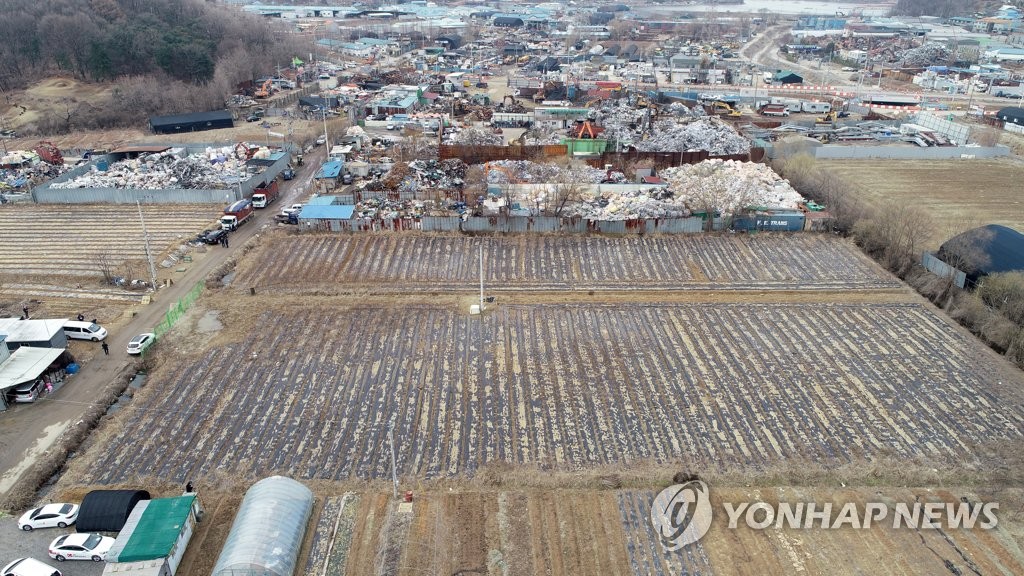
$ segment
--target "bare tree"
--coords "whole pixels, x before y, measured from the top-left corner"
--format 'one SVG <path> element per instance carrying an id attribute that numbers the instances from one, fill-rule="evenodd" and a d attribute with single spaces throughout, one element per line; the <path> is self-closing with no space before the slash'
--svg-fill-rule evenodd
<path id="1" fill-rule="evenodd" d="M 854 235 L 858 243 L 864 250 L 882 263 L 886 268 L 900 276 L 904 275 L 917 263 L 923 246 L 931 236 L 934 228 L 932 220 L 926 211 L 918 206 L 905 202 L 891 201 L 881 206 L 873 216 L 859 221 L 854 227 Z"/>
<path id="2" fill-rule="evenodd" d="M 106 253 L 99 253 L 94 256 L 93 262 L 96 268 L 103 278 L 106 283 L 113 283 L 116 273 L 117 264 L 112 256 Z"/>
<path id="3" fill-rule="evenodd" d="M 563 166 L 554 184 L 552 201 L 555 207 L 554 215 L 560 217 L 568 202 L 578 202 L 587 185 L 584 178 L 585 167 L 578 161 L 569 160 Z"/>
<path id="4" fill-rule="evenodd" d="M 756 193 L 756 187 L 754 183 L 723 173 L 724 163 L 707 161 L 694 166 L 699 178 L 692 179 L 697 183 L 689 189 L 691 209 L 695 212 L 702 212 L 706 214 L 707 230 L 714 231 L 714 221 L 716 214 L 733 214 L 749 206 Z"/>

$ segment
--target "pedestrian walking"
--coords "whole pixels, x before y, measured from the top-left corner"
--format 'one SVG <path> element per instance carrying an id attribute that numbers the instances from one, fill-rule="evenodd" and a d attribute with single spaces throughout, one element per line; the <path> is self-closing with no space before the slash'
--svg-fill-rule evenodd
<path id="1" fill-rule="evenodd" d="M 24 319 L 29 319 L 29 310 L 27 306 L 25 307 L 23 307 Z"/>
<path id="2" fill-rule="evenodd" d="M 79 313 L 77 316 L 77 321 L 82 322 L 86 319 L 85 318 L 83 314 Z"/>
<path id="3" fill-rule="evenodd" d="M 224 239 L 224 246 L 225 248 L 229 248 L 229 240 L 228 236 L 225 236 Z"/>
<path id="4" fill-rule="evenodd" d="M 186 493 L 193 493 L 194 489 L 193 485 L 191 481 L 187 481 L 185 488 Z"/>
<path id="5" fill-rule="evenodd" d="M 107 343 L 103 342 L 101 346 L 102 349 L 105 355 L 109 355 L 109 347 Z"/>

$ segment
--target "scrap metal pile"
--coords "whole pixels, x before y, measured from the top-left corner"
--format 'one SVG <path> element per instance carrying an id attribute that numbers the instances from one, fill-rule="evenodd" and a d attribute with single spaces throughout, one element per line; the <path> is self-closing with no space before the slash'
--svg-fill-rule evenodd
<path id="1" fill-rule="evenodd" d="M 354 213 L 356 218 L 381 219 L 412 218 L 419 218 L 423 216 L 450 215 L 451 213 L 447 208 L 431 200 L 392 200 L 382 197 L 373 197 L 357 203 Z"/>
<path id="2" fill-rule="evenodd" d="M 716 117 L 706 117 L 700 108 L 691 109 L 681 104 L 674 104 L 661 112 L 648 108 L 635 108 L 620 100 L 608 103 L 597 111 L 596 116 L 603 130 L 603 137 L 615 141 L 620 147 L 633 147 L 638 151 L 661 152 L 678 152 L 705 150 L 714 155 L 742 154 L 750 150 L 750 142 L 735 131 L 732 125 Z"/>
<path id="3" fill-rule="evenodd" d="M 921 68 L 947 62 L 950 57 L 950 52 L 942 43 L 930 42 L 917 47 L 906 50 L 897 55 L 900 66 L 910 68 Z"/>
<path id="4" fill-rule="evenodd" d="M 773 207 L 796 209 L 804 199 L 784 180 L 764 164 L 732 161 L 710 160 L 704 162 L 661 170 L 658 175 L 667 183 L 665 187 L 623 191 L 603 190 L 583 193 L 578 202 L 566 205 L 565 215 L 576 215 L 595 220 L 617 220 L 641 218 L 674 218 L 691 216 L 694 212 L 717 211 L 724 215 L 730 215 L 749 207 Z"/>
<path id="5" fill-rule="evenodd" d="M 8 153 L 0 159 L 0 191 L 27 189 L 33 186 L 58 176 L 71 168 L 71 166 L 55 165 L 42 161 L 38 153 L 34 151 L 19 150 Z"/>
<path id="6" fill-rule="evenodd" d="M 448 138 L 448 143 L 456 145 L 477 146 L 500 146 L 504 144 L 504 140 L 502 134 L 497 134 L 491 131 L 478 128 L 469 127 L 454 133 Z"/>
<path id="7" fill-rule="evenodd" d="M 467 169 L 467 165 L 459 159 L 448 159 L 444 160 L 416 160 L 409 163 L 408 167 L 418 186 L 422 188 L 430 188 L 447 190 L 454 189 L 461 189 L 464 184 Z"/>
<path id="8" fill-rule="evenodd" d="M 556 164 L 538 163 L 526 160 L 499 160 L 488 163 L 489 168 L 501 168 L 488 170 L 487 175 L 487 183 L 492 184 L 525 183 L 549 183 L 558 182 L 563 179 L 562 175 L 567 169 Z M 573 166 L 570 170 L 574 181 L 583 183 L 596 184 L 609 179 L 614 182 L 622 182 L 626 181 L 624 174 L 614 171 L 610 175 L 604 170 L 587 166 Z"/>
<path id="9" fill-rule="evenodd" d="M 50 187 L 63 189 L 86 188 L 158 189 L 170 188 L 185 189 L 218 189 L 229 188 L 246 177 L 246 157 L 238 158 L 233 147 L 206 148 L 206 153 L 187 155 L 179 148 L 157 153 L 144 154 L 135 159 L 122 160 L 112 164 L 105 170 L 101 170 L 95 165 L 86 173 L 66 182 L 54 183 Z"/>

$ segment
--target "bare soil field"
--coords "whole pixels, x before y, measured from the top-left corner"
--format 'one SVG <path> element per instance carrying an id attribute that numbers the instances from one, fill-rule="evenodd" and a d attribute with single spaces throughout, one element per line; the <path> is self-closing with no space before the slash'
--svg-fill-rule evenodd
<path id="1" fill-rule="evenodd" d="M 290 293 L 314 292 L 319 294 L 356 289 L 374 292 L 402 292 L 441 289 L 473 290 L 479 285 L 479 249 L 484 251 L 485 282 L 490 291 L 510 292 L 524 290 L 779 289 L 800 290 L 896 288 L 899 284 L 847 242 L 827 235 L 780 235 L 762 234 L 754 236 L 709 235 L 651 238 L 553 237 L 535 236 L 470 238 L 462 236 L 418 235 L 310 235 L 291 235 L 265 244 L 252 258 L 241 264 L 235 287 L 246 292 L 252 287 Z"/>
<path id="2" fill-rule="evenodd" d="M 828 161 L 821 164 L 858 186 L 865 200 L 874 205 L 890 200 L 917 204 L 927 209 L 936 222 L 936 236 L 932 238 L 932 247 L 936 248 L 945 240 L 944 233 L 962 231 L 963 226 L 978 226 L 988 224 L 1002 224 L 1018 230 L 1024 229 L 1024 198 L 1021 193 L 1021 184 L 1024 180 L 1024 163 L 1009 159 L 997 160 L 923 161 L 864 160 L 860 161 Z"/>
<path id="3" fill-rule="evenodd" d="M 220 317 L 232 334 L 202 350 L 190 341 L 187 356 L 170 361 L 105 428 L 103 450 L 94 450 L 72 468 L 76 476 L 104 484 L 123 482 L 141 473 L 177 481 L 223 472 L 252 481 L 276 472 L 298 478 L 340 480 L 385 478 L 390 474 L 384 438 L 391 426 L 402 442 L 396 461 L 401 475 L 428 478 L 471 476 L 488 463 L 511 462 L 542 470 L 578 470 L 594 466 L 682 462 L 698 470 L 756 470 L 793 459 L 834 467 L 884 455 L 971 467 L 976 447 L 991 442 L 1021 442 L 1024 423 L 1019 394 L 1020 378 L 1008 383 L 992 365 L 996 356 L 919 305 L 569 305 L 502 305 L 481 318 L 443 307 L 335 307 L 328 316 L 316 307 L 244 318 L 222 310 Z M 260 330 L 239 330 L 247 320 Z"/>

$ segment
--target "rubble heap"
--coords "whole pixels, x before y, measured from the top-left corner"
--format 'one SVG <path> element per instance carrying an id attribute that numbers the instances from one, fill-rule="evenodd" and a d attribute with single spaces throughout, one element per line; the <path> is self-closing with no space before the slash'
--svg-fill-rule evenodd
<path id="1" fill-rule="evenodd" d="M 538 163 L 526 160 L 499 160 L 488 163 L 492 167 L 499 167 L 504 170 L 490 170 L 487 175 L 487 183 L 492 184 L 509 184 L 509 173 L 520 183 L 550 183 L 560 181 L 566 168 L 556 164 L 544 163 Z M 609 178 L 608 173 L 604 170 L 587 166 L 573 166 L 571 169 L 574 181 L 596 184 Z M 625 176 L 620 172 L 612 172 L 610 176 L 611 181 L 625 181 Z"/>
<path id="2" fill-rule="evenodd" d="M 373 197 L 358 203 L 355 208 L 354 213 L 356 218 L 385 219 L 408 218 L 419 218 L 423 216 L 450 215 L 451 213 L 446 207 L 430 200 L 390 200 L 384 197 Z"/>
<path id="3" fill-rule="evenodd" d="M 666 182 L 667 186 L 623 191 L 604 190 L 584 193 L 578 202 L 567 205 L 564 213 L 596 220 L 617 220 L 641 218 L 676 218 L 689 216 L 696 212 L 717 211 L 724 215 L 730 215 L 749 207 L 777 207 L 795 209 L 804 199 L 785 181 L 764 164 L 732 161 L 709 160 L 702 163 L 664 169 L 657 174 Z"/>
<path id="4" fill-rule="evenodd" d="M 929 42 L 917 47 L 906 50 L 897 55 L 900 66 L 911 68 L 923 68 L 948 61 L 950 57 L 950 52 L 944 45 L 934 42 Z"/>
<path id="5" fill-rule="evenodd" d="M 503 136 L 495 133 L 477 128 L 466 128 L 451 135 L 449 139 L 449 143 L 457 145 L 476 146 L 501 146 L 504 142 Z"/>
<path id="6" fill-rule="evenodd" d="M 245 160 L 238 159 L 231 147 L 209 148 L 202 154 L 185 155 L 182 149 L 172 149 L 165 152 L 140 155 L 137 159 L 130 159 L 114 162 L 104 172 L 94 165 L 89 172 L 65 182 L 51 184 L 52 188 L 70 189 L 81 188 L 159 189 L 168 188 L 203 189 L 218 189 L 229 188 L 246 177 Z"/>
<path id="7" fill-rule="evenodd" d="M 0 158 L 0 182 L 0 192 L 10 190 L 29 189 L 38 184 L 54 178 L 71 169 L 71 166 L 65 165 L 56 166 L 43 161 L 36 151 L 15 150 Z"/>
<path id="8" fill-rule="evenodd" d="M 556 131 L 537 129 L 531 129 L 525 131 L 522 136 L 522 143 L 527 146 L 536 145 L 556 145 L 561 143 L 562 139 L 566 137 L 566 134 Z"/>

